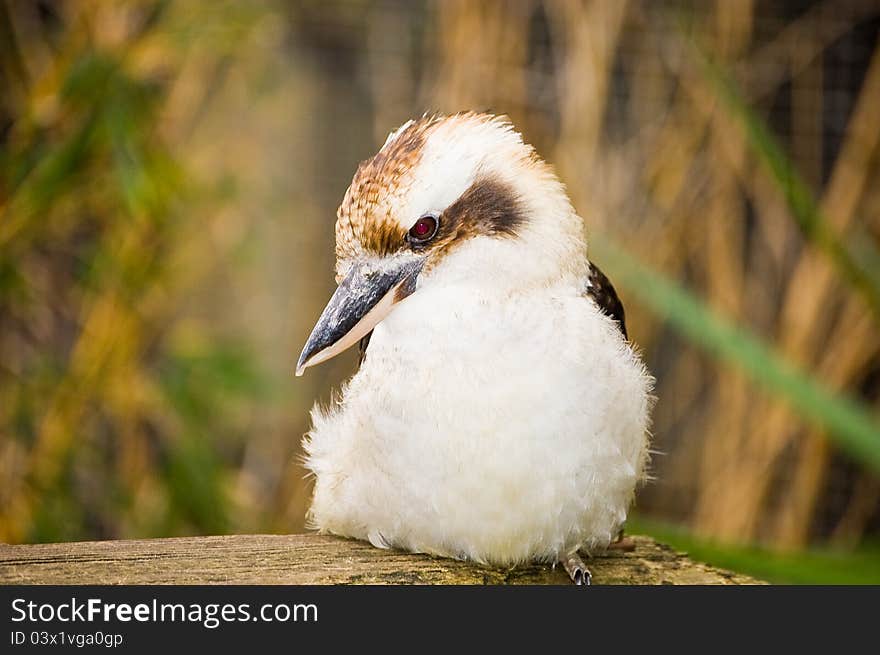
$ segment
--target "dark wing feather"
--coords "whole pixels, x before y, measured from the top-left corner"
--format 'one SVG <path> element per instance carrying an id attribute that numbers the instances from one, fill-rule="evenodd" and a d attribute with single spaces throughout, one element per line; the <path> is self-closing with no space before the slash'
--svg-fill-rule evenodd
<path id="1" fill-rule="evenodd" d="M 586 296 L 593 300 L 604 313 L 616 320 L 625 339 L 628 338 L 625 322 L 625 314 L 623 306 L 611 282 L 598 267 L 590 263 L 588 282 L 585 292 Z"/>
<path id="2" fill-rule="evenodd" d="M 365 359 L 368 346 L 372 335 L 372 330 L 362 338 L 359 342 L 359 351 L 358 368 L 362 365 Z"/>

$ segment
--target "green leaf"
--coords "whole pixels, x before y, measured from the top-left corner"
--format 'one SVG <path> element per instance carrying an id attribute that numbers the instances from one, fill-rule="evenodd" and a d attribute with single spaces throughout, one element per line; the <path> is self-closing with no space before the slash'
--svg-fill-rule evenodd
<path id="1" fill-rule="evenodd" d="M 845 451 L 868 467 L 880 472 L 880 427 L 864 404 L 829 389 L 816 379 L 798 369 L 771 346 L 745 329 L 719 316 L 694 295 L 656 271 L 638 262 L 607 239 L 594 236 L 591 242 L 592 250 L 620 283 L 642 303 L 669 323 L 686 337 L 718 358 L 737 367 L 763 388 L 785 400 L 805 419 L 827 430 L 830 437 Z"/>
<path id="2" fill-rule="evenodd" d="M 839 273 L 855 290 L 861 293 L 876 317 L 880 317 L 880 267 L 876 264 L 880 257 L 868 241 L 861 241 L 859 250 L 854 252 L 840 239 L 824 216 L 809 187 L 804 181 L 765 121 L 748 105 L 733 79 L 721 65 L 715 62 L 694 44 L 693 48 L 704 75 L 711 84 L 721 102 L 720 106 L 741 124 L 749 147 L 769 173 L 772 180 L 783 195 L 793 216 L 805 238 L 828 257 Z"/>
<path id="3" fill-rule="evenodd" d="M 764 547 L 723 543 L 700 537 L 679 526 L 642 516 L 630 516 L 627 521 L 627 531 L 634 534 L 648 534 L 660 541 L 686 553 L 694 559 L 719 567 L 747 574 L 774 584 L 798 584 L 853 585 L 880 584 L 880 544 L 873 542 L 862 543 L 856 550 L 813 548 L 798 552 L 777 552 Z"/>

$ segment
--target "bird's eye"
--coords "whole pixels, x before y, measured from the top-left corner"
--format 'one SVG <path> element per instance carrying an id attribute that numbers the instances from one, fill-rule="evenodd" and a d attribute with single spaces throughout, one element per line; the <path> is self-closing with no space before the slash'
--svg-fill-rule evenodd
<path id="1" fill-rule="evenodd" d="M 432 215 L 425 215 L 418 219 L 409 230 L 409 239 L 411 243 L 421 244 L 426 242 L 431 239 L 436 235 L 438 228 L 438 221 L 436 217 Z"/>

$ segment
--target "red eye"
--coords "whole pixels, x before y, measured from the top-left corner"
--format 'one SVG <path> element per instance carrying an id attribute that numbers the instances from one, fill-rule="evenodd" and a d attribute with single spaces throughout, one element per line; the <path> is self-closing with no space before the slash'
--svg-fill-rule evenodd
<path id="1" fill-rule="evenodd" d="M 436 234 L 438 227 L 438 222 L 436 218 L 430 215 L 422 216 L 409 230 L 410 241 L 418 243 L 422 243 L 432 238 Z"/>

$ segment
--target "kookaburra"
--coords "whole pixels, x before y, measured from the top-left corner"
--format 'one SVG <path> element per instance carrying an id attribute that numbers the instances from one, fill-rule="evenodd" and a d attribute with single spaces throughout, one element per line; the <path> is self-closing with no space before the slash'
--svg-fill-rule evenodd
<path id="1" fill-rule="evenodd" d="M 317 322 L 297 363 L 297 375 L 360 342 L 361 366 L 329 407 L 312 410 L 313 427 L 304 439 L 305 465 L 315 477 L 309 522 L 320 531 L 369 541 L 373 544 L 503 566 L 537 560 L 563 564 L 574 582 L 588 584 L 591 576 L 578 555 L 607 547 L 619 532 L 646 466 L 652 379 L 626 335 L 623 308 L 607 278 L 587 259 L 584 226 L 556 175 L 504 117 L 470 112 L 447 116 L 433 115 L 410 121 L 391 133 L 378 153 L 359 166 L 339 208 L 335 231 L 338 287 Z"/>

